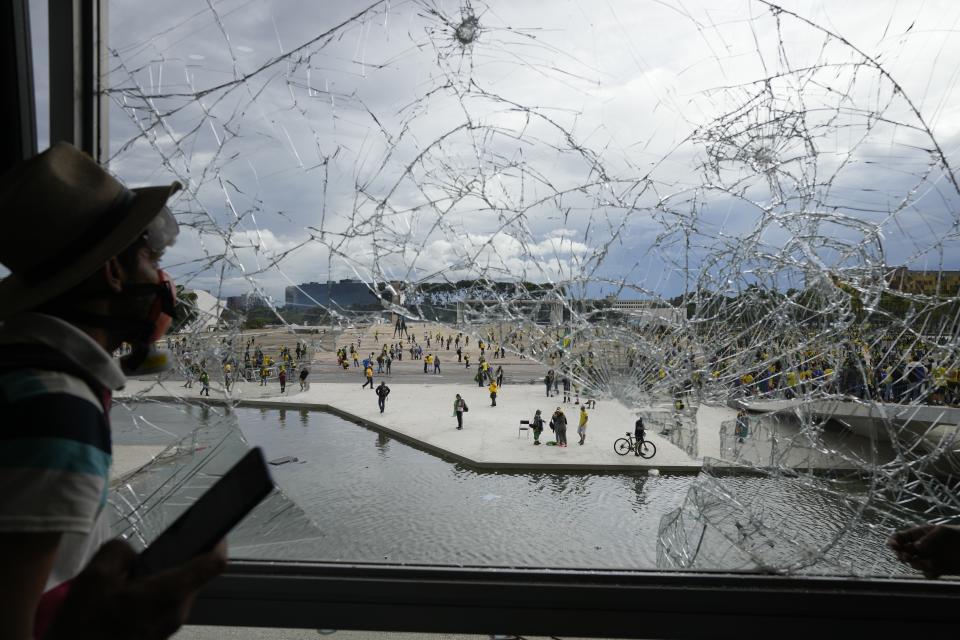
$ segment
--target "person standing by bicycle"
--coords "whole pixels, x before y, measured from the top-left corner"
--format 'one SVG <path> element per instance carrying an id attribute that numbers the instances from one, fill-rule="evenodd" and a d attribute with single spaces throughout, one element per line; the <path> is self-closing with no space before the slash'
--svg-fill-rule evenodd
<path id="1" fill-rule="evenodd" d="M 636 441 L 635 451 L 635 455 L 639 457 L 641 454 L 641 443 L 643 443 L 645 439 L 645 430 L 643 418 L 639 416 L 635 423 L 635 429 L 634 433 Z"/>

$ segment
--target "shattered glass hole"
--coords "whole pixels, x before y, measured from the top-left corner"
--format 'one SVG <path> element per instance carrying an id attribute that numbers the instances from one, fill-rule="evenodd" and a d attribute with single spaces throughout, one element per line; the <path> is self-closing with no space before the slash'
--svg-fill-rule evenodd
<path id="1" fill-rule="evenodd" d="M 466 46 L 472 44 L 475 40 L 480 28 L 479 20 L 475 15 L 470 15 L 465 17 L 457 27 L 455 31 L 455 36 L 457 40 L 461 45 Z"/>

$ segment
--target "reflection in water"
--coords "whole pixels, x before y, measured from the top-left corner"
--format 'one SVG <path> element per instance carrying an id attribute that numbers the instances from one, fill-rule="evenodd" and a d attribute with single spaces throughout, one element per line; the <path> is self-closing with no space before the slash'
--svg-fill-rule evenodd
<path id="1" fill-rule="evenodd" d="M 625 485 L 625 489 L 628 491 L 632 490 L 635 496 L 634 511 L 642 511 L 646 504 L 646 493 L 645 488 L 647 476 L 636 475 L 631 477 L 630 476 L 624 477 Z"/>
<path id="2" fill-rule="evenodd" d="M 306 409 L 300 409 L 299 413 L 301 425 L 305 428 L 309 426 L 309 421 L 310 411 Z"/>
<path id="3" fill-rule="evenodd" d="M 389 446 L 391 439 L 389 436 L 382 432 L 377 432 L 376 436 L 375 445 L 379 453 L 384 457 L 389 453 Z"/>

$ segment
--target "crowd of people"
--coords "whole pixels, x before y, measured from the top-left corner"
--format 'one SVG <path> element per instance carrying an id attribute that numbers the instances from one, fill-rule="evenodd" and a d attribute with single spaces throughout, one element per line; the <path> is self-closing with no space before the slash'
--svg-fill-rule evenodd
<path id="1" fill-rule="evenodd" d="M 890 403 L 911 403 L 944 406 L 960 406 L 960 366 L 945 353 L 929 348 L 921 343 L 905 345 L 890 343 L 869 346 L 858 340 L 824 350 L 802 349 L 789 356 L 778 357 L 771 354 L 772 349 L 757 349 L 752 357 L 731 380 L 735 392 L 745 396 L 792 399 L 811 393 L 851 397 L 862 400 Z M 720 357 L 710 365 L 714 379 L 722 378 L 729 368 Z"/>

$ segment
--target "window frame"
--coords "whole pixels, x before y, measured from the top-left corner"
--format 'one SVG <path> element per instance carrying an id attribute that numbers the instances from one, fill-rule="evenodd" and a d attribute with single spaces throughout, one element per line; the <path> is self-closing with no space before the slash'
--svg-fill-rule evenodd
<path id="1" fill-rule="evenodd" d="M 598 637 L 750 637 L 760 630 L 781 637 L 825 637 L 955 632 L 960 618 L 960 582 L 900 579 L 708 573 L 503 568 L 242 561 L 232 561 L 226 573 L 200 592 L 188 624 L 384 631 Z"/>
<path id="2" fill-rule="evenodd" d="M 325 562 L 265 562 L 236 560 L 200 593 L 189 620 L 190 624 L 287 628 L 321 628 L 396 631 L 677 638 L 743 636 L 762 629 L 779 637 L 874 634 L 955 632 L 960 618 L 960 582 L 911 579 L 670 572 L 350 564 Z M 67 140 L 103 163 L 108 154 L 107 94 L 104 88 L 107 27 L 107 0 L 50 0 L 51 141 Z M 15 64 L 7 68 L 9 86 L 32 87 L 28 29 L 26 47 L 18 44 Z M 24 144 L 24 156 L 37 151 L 32 100 L 22 100 L 23 89 L 9 100 L 33 140 Z M 14 11 L 27 11 L 27 0 L 14 0 Z"/>

